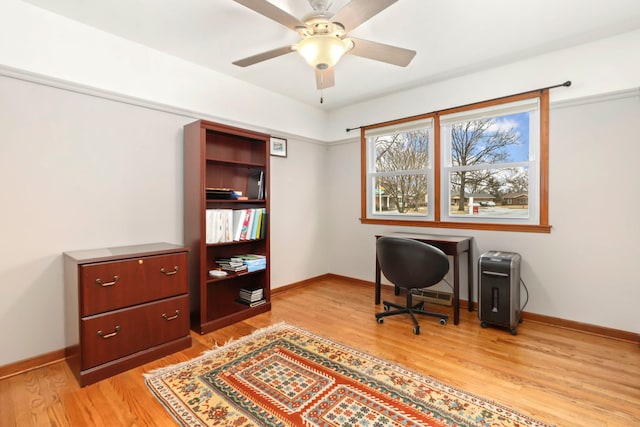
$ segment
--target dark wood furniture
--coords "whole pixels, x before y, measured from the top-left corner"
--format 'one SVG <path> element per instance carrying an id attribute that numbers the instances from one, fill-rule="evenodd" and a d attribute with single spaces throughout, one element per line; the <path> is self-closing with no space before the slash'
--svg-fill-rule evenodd
<path id="1" fill-rule="evenodd" d="M 189 322 L 189 299 L 187 281 L 187 265 L 188 251 L 185 247 L 164 243 L 149 244 L 68 252 L 64 252 L 66 360 L 81 386 L 88 385 L 140 365 L 191 346 Z"/>
<path id="2" fill-rule="evenodd" d="M 428 235 L 427 234 L 394 232 L 383 236 L 390 236 L 406 238 L 416 240 L 430 244 L 442 250 L 444 253 L 453 257 L 454 264 L 453 269 L 454 282 L 453 287 L 453 299 L 454 321 L 455 326 L 459 324 L 459 311 L 460 307 L 459 294 L 459 257 L 463 254 L 467 254 L 468 278 L 469 311 L 473 311 L 473 275 L 472 252 L 472 237 L 464 236 Z M 380 266 L 376 257 L 375 288 L 375 304 L 380 304 L 381 277 Z M 382 236 L 382 235 L 376 235 L 376 239 Z M 399 289 L 395 288 L 397 294 Z"/>
<path id="3" fill-rule="evenodd" d="M 269 234 L 268 229 L 269 201 L 269 135 L 206 121 L 197 121 L 184 126 L 184 239 L 191 252 L 189 261 L 192 320 L 192 328 L 198 332 L 204 334 L 271 309 L 270 296 Z M 267 220 L 264 224 L 266 235 L 261 238 L 211 244 L 206 244 L 206 209 L 265 209 Z M 230 273 L 224 277 L 211 277 L 208 272 L 217 268 L 216 260 L 244 254 L 258 254 L 266 257 L 266 268 L 255 272 L 240 274 Z M 252 307 L 237 302 L 241 288 L 262 288 L 266 303 Z M 222 188 L 241 191 L 244 197 L 253 197 L 247 200 L 207 199 L 207 188 Z M 248 188 L 252 176 L 262 173 L 264 189 L 261 197 L 255 198 L 255 189 Z"/>

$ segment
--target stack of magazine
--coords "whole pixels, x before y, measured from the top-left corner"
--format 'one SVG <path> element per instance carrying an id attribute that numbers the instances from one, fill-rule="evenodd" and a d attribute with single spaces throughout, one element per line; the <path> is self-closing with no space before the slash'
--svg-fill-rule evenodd
<path id="1" fill-rule="evenodd" d="M 223 258 L 221 259 L 217 259 L 216 262 L 221 270 L 229 271 L 238 273 L 243 272 L 247 272 L 248 268 L 246 264 L 244 264 L 242 259 L 236 258 Z"/>
<path id="2" fill-rule="evenodd" d="M 243 255 L 238 255 L 237 258 L 241 260 L 246 267 L 248 272 L 252 272 L 262 270 L 266 268 L 266 255 L 250 254 L 245 254 Z"/>
<path id="3" fill-rule="evenodd" d="M 240 291 L 239 297 L 237 301 L 243 304 L 253 307 L 266 303 L 266 299 L 264 297 L 263 288 L 242 288 Z"/>

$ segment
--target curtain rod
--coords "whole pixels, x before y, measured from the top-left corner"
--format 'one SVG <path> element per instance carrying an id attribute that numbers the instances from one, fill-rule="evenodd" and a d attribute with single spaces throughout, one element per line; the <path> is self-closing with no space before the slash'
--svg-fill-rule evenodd
<path id="1" fill-rule="evenodd" d="M 455 108 L 459 108 L 468 106 L 479 103 L 493 101 L 515 96 L 517 96 L 538 91 L 542 91 L 556 88 L 561 87 L 567 87 L 571 86 L 572 82 L 568 80 L 563 83 L 523 92 L 516 94 L 508 95 L 476 102 L 471 103 L 455 107 L 451 107 L 447 109 Z M 346 128 L 346 132 L 350 132 L 365 127 L 372 126 L 370 125 L 361 126 L 350 128 Z M 441 110 L 437 110 L 429 113 L 424 113 L 419 115 L 430 114 L 434 113 L 437 111 L 443 111 Z"/>

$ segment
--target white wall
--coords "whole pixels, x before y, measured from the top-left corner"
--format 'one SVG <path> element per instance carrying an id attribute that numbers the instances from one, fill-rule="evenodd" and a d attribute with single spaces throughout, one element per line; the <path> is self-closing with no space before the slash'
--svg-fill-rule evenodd
<path id="1" fill-rule="evenodd" d="M 1 364 L 64 348 L 62 266 L 62 251 L 161 241 L 182 243 L 182 135 L 181 128 L 189 119 L 0 76 L 0 130 L 3 139 L 0 148 L 0 198 L 2 205 L 0 260 L 0 339 L 3 349 L 0 353 Z"/>
<path id="2" fill-rule="evenodd" d="M 335 110 L 329 113 L 328 141 L 339 141 L 357 136 L 355 131 L 348 133 L 344 129 L 397 119 L 537 89 L 543 87 L 563 83 L 569 79 L 572 83 L 571 87 L 554 89 L 550 93 L 551 102 L 581 98 L 594 95 L 631 89 L 640 87 L 640 30 L 631 32 L 543 55 L 469 75 L 433 83 L 417 88 Z"/>
<path id="3" fill-rule="evenodd" d="M 276 287 L 326 273 L 327 255 L 320 211 L 326 149 L 316 141 L 326 130 L 326 112 L 179 59 L 118 38 L 17 0 L 3 0 L 0 6 L 0 182 L 3 212 L 0 227 L 3 243 L 0 264 L 0 343 L 0 366 L 64 348 L 61 252 L 71 250 L 159 241 L 182 244 L 182 126 L 198 117 L 290 138 L 288 159 L 275 159 L 272 168 L 272 285 Z"/>
<path id="4" fill-rule="evenodd" d="M 0 366 L 64 348 L 63 252 L 77 250 L 164 241 L 182 245 L 182 127 L 196 118 L 168 111 L 162 111 L 7 77 L 0 76 L 0 198 L 2 205 L 0 225 L 0 326 Z M 326 273 L 328 254 L 325 235 L 324 204 L 321 195 L 326 193 L 325 181 L 326 146 L 306 140 L 289 138 L 287 158 L 271 157 L 271 222 L 272 286 L 277 287 Z"/>
<path id="5" fill-rule="evenodd" d="M 326 197 L 329 189 L 326 180 L 326 167 L 327 149 L 324 144 L 304 142 L 294 139 L 288 139 L 287 158 L 272 157 L 270 165 L 271 209 L 270 225 L 271 229 L 271 289 L 297 282 L 327 273 L 329 250 L 327 235 L 328 221 L 325 214 L 328 210 Z"/>
<path id="6" fill-rule="evenodd" d="M 359 147 L 356 142 L 324 147 L 317 141 L 339 141 L 350 136 L 343 129 L 518 92 L 571 79 L 574 86 L 553 91 L 553 101 L 640 87 L 640 35 L 638 31 L 468 76 L 434 84 L 328 113 L 90 28 L 17 0 L 0 1 L 0 76 L 0 97 L 0 187 L 2 194 L 0 281 L 0 366 L 63 348 L 62 251 L 163 240 L 181 244 L 181 125 L 200 117 L 284 136 L 289 139 L 289 158 L 272 158 L 272 285 L 277 287 L 329 272 L 373 280 L 373 234 L 386 228 L 359 224 Z M 532 292 L 530 311 L 630 331 L 640 330 L 631 303 L 639 298 L 632 264 L 638 257 L 638 233 L 630 222 L 639 202 L 629 197 L 634 181 L 632 159 L 638 157 L 637 135 L 625 127 L 638 119 L 637 98 L 606 103 L 572 107 L 552 110 L 551 235 L 474 232 L 477 253 L 494 248 L 519 251 L 524 255 L 523 276 Z M 622 207 L 594 203 L 586 212 L 573 203 L 584 191 L 601 199 L 627 201 Z M 606 302 L 604 311 L 597 308 L 606 300 L 596 293 L 602 288 L 613 290 L 615 303 Z M 132 104 L 148 103 L 151 109 L 119 102 L 113 93 L 140 99 Z M 572 174 L 593 163 L 585 185 Z M 610 108 L 626 118 L 605 117 Z"/>
<path id="7" fill-rule="evenodd" d="M 125 40 L 17 0 L 1 0 L 0 5 L 0 66 L 8 66 L 38 74 L 120 94 L 191 110 L 197 115 L 206 114 L 226 123 L 251 126 L 264 131 L 275 129 L 279 132 L 320 139 L 326 128 L 326 113 L 318 109 L 174 57 Z"/>
<path id="8" fill-rule="evenodd" d="M 552 105 L 550 116 L 550 170 L 549 215 L 552 229 L 550 234 L 435 229 L 365 225 L 360 225 L 360 144 L 356 141 L 331 146 L 328 158 L 331 193 L 330 230 L 331 246 L 329 270 L 333 273 L 373 281 L 375 264 L 375 234 L 382 232 L 407 231 L 435 234 L 469 235 L 475 238 L 475 271 L 478 256 L 489 249 L 517 252 L 523 256 L 521 275 L 531 295 L 526 311 L 539 314 L 638 333 L 640 328 L 637 306 L 640 296 L 637 264 L 640 257 L 640 228 L 636 223 L 640 205 L 637 195 L 637 161 L 640 156 L 640 142 L 637 125 L 640 115 L 640 91 L 634 90 L 620 95 Z M 468 299 L 466 287 L 461 285 L 461 298 Z M 477 282 L 473 299 L 477 300 Z"/>

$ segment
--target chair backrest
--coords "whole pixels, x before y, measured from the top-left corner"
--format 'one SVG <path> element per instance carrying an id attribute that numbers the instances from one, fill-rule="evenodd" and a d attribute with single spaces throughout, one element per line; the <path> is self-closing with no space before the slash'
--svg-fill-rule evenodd
<path id="1" fill-rule="evenodd" d="M 387 236 L 382 236 L 376 240 L 376 253 L 380 268 L 385 277 L 395 285 L 404 288 L 421 288 L 435 285 L 443 279 L 449 270 L 449 258 L 439 249 L 426 243 L 410 239 Z"/>

